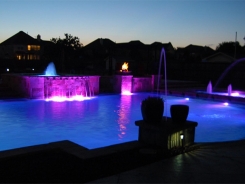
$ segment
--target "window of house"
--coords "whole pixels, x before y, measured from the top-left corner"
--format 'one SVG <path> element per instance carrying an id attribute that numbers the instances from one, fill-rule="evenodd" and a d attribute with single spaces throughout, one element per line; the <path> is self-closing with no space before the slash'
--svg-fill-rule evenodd
<path id="1" fill-rule="evenodd" d="M 37 51 L 40 50 L 40 45 L 28 45 L 27 48 L 28 51 L 33 50 Z"/>
<path id="2" fill-rule="evenodd" d="M 40 60 L 40 56 L 38 55 L 32 54 L 28 54 L 27 56 L 27 60 Z"/>
<path id="3" fill-rule="evenodd" d="M 16 56 L 18 60 L 21 60 L 21 55 L 17 54 L 17 56 Z"/>

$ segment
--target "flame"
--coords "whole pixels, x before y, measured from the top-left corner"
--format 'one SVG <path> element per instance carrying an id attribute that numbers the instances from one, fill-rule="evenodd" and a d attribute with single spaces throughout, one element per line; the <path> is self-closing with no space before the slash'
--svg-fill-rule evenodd
<path id="1" fill-rule="evenodd" d="M 122 66 L 122 71 L 128 71 L 128 63 L 126 62 L 124 62 Z"/>

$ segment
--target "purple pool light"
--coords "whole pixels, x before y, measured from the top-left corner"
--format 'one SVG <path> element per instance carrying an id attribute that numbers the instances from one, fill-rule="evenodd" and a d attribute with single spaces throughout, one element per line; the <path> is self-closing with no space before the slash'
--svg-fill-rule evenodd
<path id="1" fill-rule="evenodd" d="M 138 139 L 138 127 L 134 125 L 136 120 L 141 120 L 142 118 L 140 107 L 141 101 L 150 95 L 156 95 L 152 93 L 140 93 L 129 95 L 102 95 L 81 101 L 65 101 L 59 102 L 40 100 L 0 101 L 0 150 L 4 150 L 39 144 L 43 144 L 56 141 L 69 140 L 90 149 L 126 142 Z M 237 140 L 245 138 L 245 110 L 243 105 L 234 105 L 230 103 L 226 105 L 222 102 L 211 101 L 196 99 L 191 99 L 187 100 L 182 97 L 178 97 L 168 96 L 165 103 L 165 110 L 164 115 L 170 116 L 169 108 L 173 104 L 188 104 L 190 108 L 188 120 L 199 122 L 196 131 L 195 142 L 211 142 Z"/>

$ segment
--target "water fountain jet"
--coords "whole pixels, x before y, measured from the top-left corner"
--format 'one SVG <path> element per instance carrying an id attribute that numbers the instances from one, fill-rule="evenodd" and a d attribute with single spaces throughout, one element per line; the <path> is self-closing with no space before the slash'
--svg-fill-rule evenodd
<path id="1" fill-rule="evenodd" d="M 229 84 L 227 90 L 228 96 L 231 96 L 232 94 L 232 86 L 233 85 Z"/>
<path id="2" fill-rule="evenodd" d="M 166 55 L 165 50 L 166 49 L 162 48 L 159 62 L 158 74 L 157 89 L 157 95 L 159 92 L 159 87 L 161 72 L 162 58 L 164 55 L 164 78 L 165 82 L 164 80 L 165 84 L 165 98 L 164 100 L 167 107 L 167 78 L 166 63 Z M 165 121 L 167 121 L 167 112 L 166 110 Z"/>
<path id="3" fill-rule="evenodd" d="M 53 62 L 50 62 L 47 67 L 45 71 L 45 76 L 57 76 L 56 68 Z"/>
<path id="4" fill-rule="evenodd" d="M 167 96 L 167 79 L 166 64 L 166 57 L 165 50 L 166 49 L 162 48 L 159 62 L 158 74 L 157 89 L 157 93 L 159 92 L 160 82 L 161 70 L 162 60 L 162 56 L 164 56 L 164 71 L 165 87 L 165 96 Z"/>
<path id="5" fill-rule="evenodd" d="M 207 93 L 210 93 L 211 95 L 212 91 L 212 84 L 210 80 L 207 87 Z"/>
<path id="6" fill-rule="evenodd" d="M 239 63 L 243 61 L 245 61 L 245 58 L 240 58 L 242 59 L 239 59 L 235 61 L 228 67 L 227 68 L 218 79 L 216 83 L 213 88 L 214 89 L 216 89 L 220 82 L 231 69 L 233 67 Z"/>

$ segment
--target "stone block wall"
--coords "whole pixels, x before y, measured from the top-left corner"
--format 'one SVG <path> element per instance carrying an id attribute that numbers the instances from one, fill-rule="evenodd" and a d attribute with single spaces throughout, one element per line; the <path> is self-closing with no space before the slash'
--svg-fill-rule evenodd
<path id="1" fill-rule="evenodd" d="M 57 76 L 53 77 L 45 77 L 44 80 L 44 94 L 45 98 L 49 98 L 53 96 L 66 97 L 70 98 L 68 97 L 79 95 L 85 96 L 87 97 L 97 95 L 99 94 L 99 77 L 97 76 Z"/>
<path id="2" fill-rule="evenodd" d="M 120 93 L 126 89 L 127 90 L 131 89 L 132 94 L 133 93 L 142 92 L 148 92 L 153 91 L 154 84 L 153 81 L 152 77 L 134 77 L 131 75 L 115 75 L 113 79 L 113 84 L 112 82 L 113 88 L 113 92 L 118 93 Z"/>
<path id="3" fill-rule="evenodd" d="M 2 83 L 9 87 L 13 90 L 17 92 L 22 96 L 28 98 L 35 99 L 39 99 L 48 98 L 53 96 L 66 97 L 70 97 L 76 95 L 91 96 L 99 94 L 99 76 L 55 76 L 49 77 L 45 76 L 16 74 L 3 74 L 2 77 Z"/>
<path id="4" fill-rule="evenodd" d="M 134 77 L 132 83 L 132 90 L 133 94 L 135 92 L 148 92 L 153 91 L 152 78 L 148 77 Z"/>

